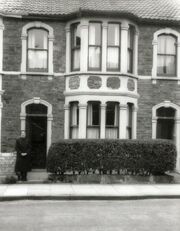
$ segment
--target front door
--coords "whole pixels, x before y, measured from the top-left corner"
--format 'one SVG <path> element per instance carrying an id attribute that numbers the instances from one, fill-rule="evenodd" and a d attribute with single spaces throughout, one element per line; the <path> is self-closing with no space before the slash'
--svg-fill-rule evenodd
<path id="1" fill-rule="evenodd" d="M 31 147 L 31 152 L 32 160 L 31 158 L 32 164 L 32 169 L 44 169 L 46 168 L 46 164 L 47 144 L 47 114 L 42 112 L 42 108 L 39 104 L 40 107 L 38 108 L 34 106 L 31 108 L 34 110 L 28 111 L 26 118 L 26 132 L 27 138 Z M 34 111 L 35 108 L 39 110 Z"/>

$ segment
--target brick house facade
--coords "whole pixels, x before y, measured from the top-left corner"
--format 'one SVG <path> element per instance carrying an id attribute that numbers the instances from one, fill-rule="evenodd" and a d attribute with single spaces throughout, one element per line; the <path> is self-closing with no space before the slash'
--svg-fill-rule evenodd
<path id="1" fill-rule="evenodd" d="M 50 145 L 60 139 L 79 138 L 93 138 L 146 139 L 165 138 L 174 140 L 178 151 L 177 164 L 176 170 L 180 170 L 180 67 L 180 9 L 177 0 L 156 1 L 146 0 L 142 2 L 135 0 L 104 1 L 100 0 L 94 1 L 55 1 L 33 1 L 7 1 L 1 0 L 0 13 L 0 113 L 0 126 L 1 130 L 0 139 L 1 152 L 0 157 L 0 174 L 12 172 L 15 158 L 13 154 L 15 141 L 22 131 L 25 131 L 32 145 L 39 148 L 34 149 L 34 168 L 45 168 L 45 156 Z"/>

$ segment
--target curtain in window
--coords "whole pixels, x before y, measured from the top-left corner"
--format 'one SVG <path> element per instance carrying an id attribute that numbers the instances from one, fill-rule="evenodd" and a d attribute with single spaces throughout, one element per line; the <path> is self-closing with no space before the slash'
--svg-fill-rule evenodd
<path id="1" fill-rule="evenodd" d="M 109 25 L 108 23 L 108 34 L 107 51 L 107 69 L 110 70 L 112 69 L 117 70 L 119 69 L 119 60 L 120 42 L 120 25 L 118 24 L 114 24 L 110 23 Z"/>
<path id="2" fill-rule="evenodd" d="M 106 139 L 117 139 L 118 137 L 118 128 L 117 127 L 115 128 L 110 128 L 106 127 L 106 131 L 105 135 Z"/>
<path id="3" fill-rule="evenodd" d="M 134 26 L 130 25 L 129 27 L 128 34 L 128 51 L 127 56 L 128 54 L 127 61 L 127 69 L 129 73 L 132 73 L 133 71 L 133 60 L 134 44 L 134 38 L 135 30 Z"/>
<path id="4" fill-rule="evenodd" d="M 89 55 L 88 62 L 89 68 L 94 69 L 100 69 L 101 65 L 101 23 L 90 23 L 89 26 Z"/>
<path id="5" fill-rule="evenodd" d="M 80 68 L 80 46 L 81 46 L 80 25 L 81 24 L 77 23 L 71 26 L 71 54 L 72 58 L 71 69 L 74 70 L 79 70 Z"/>
<path id="6" fill-rule="evenodd" d="M 74 49 L 72 53 L 72 70 L 79 70 L 80 68 L 80 49 Z"/>
<path id="7" fill-rule="evenodd" d="M 107 53 L 108 51 L 107 58 L 107 68 L 110 69 L 118 69 L 119 67 L 119 48 L 113 47 L 109 47 Z"/>
<path id="8" fill-rule="evenodd" d="M 35 68 L 46 69 L 47 67 L 47 52 L 45 51 L 41 51 L 29 50 L 28 53 L 28 60 L 29 68 L 33 68 L 31 69 Z"/>
<path id="9" fill-rule="evenodd" d="M 158 54 L 157 67 L 157 71 L 158 75 L 167 75 L 171 76 L 176 74 L 176 39 L 174 36 L 168 35 L 160 35 L 158 38 Z"/>
<path id="10" fill-rule="evenodd" d="M 28 67 L 31 69 L 38 68 L 42 69 L 46 69 L 47 68 L 48 52 L 48 34 L 46 30 L 40 29 L 30 29 L 28 33 Z"/>
<path id="11" fill-rule="evenodd" d="M 89 67 L 95 68 L 96 69 L 97 67 L 97 70 L 100 66 L 100 57 L 101 53 L 100 51 L 100 47 L 90 47 L 89 50 Z"/>
<path id="12" fill-rule="evenodd" d="M 74 102 L 75 103 L 71 103 L 70 110 L 70 122 L 71 132 L 70 136 L 73 140 L 74 139 L 78 138 L 79 124 L 79 114 L 78 103 Z"/>
<path id="13" fill-rule="evenodd" d="M 118 129 L 119 131 L 118 124 L 118 109 L 119 107 L 118 103 L 110 102 L 107 103 L 106 112 L 106 132 L 105 137 L 109 139 L 114 139 L 118 138 Z"/>
<path id="14" fill-rule="evenodd" d="M 96 139 L 100 137 L 100 132 L 99 119 L 100 113 L 99 109 L 100 107 L 99 103 L 95 102 L 90 102 L 88 103 L 87 120 L 87 138 L 92 139 Z"/>

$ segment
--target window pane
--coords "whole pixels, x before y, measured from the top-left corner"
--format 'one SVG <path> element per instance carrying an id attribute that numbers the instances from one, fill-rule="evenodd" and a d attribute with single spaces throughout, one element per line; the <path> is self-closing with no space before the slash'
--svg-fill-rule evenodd
<path id="1" fill-rule="evenodd" d="M 158 60 L 157 69 L 158 75 L 175 75 L 176 73 L 176 58 L 175 56 L 171 56 L 165 55 L 167 56 L 162 55 L 158 55 Z"/>
<path id="2" fill-rule="evenodd" d="M 106 112 L 106 125 L 109 126 L 118 126 L 118 104 L 113 102 L 109 102 L 111 103 L 107 103 Z"/>
<path id="3" fill-rule="evenodd" d="M 100 57 L 101 53 L 100 51 L 101 51 L 100 47 L 89 47 L 89 68 L 95 68 L 100 69 L 100 59 L 101 61 Z"/>
<path id="4" fill-rule="evenodd" d="M 168 35 L 162 35 L 158 37 L 158 53 L 161 54 L 171 54 L 175 55 L 176 53 L 176 38 L 174 36 Z"/>
<path id="5" fill-rule="evenodd" d="M 81 42 L 80 29 L 80 24 L 79 23 L 77 24 L 72 25 L 72 33 L 71 31 L 72 35 L 72 47 L 80 47 Z"/>
<path id="6" fill-rule="evenodd" d="M 174 117 L 175 115 L 175 110 L 173 108 L 169 107 L 169 108 L 162 107 L 158 109 L 156 113 L 158 117 Z"/>
<path id="7" fill-rule="evenodd" d="M 77 126 L 79 123 L 79 112 L 78 103 L 77 102 L 73 102 L 72 104 L 71 102 L 70 109 L 70 122 L 71 126 Z"/>
<path id="8" fill-rule="evenodd" d="M 174 124 L 174 120 L 172 119 L 158 119 L 157 122 L 157 137 L 155 138 L 162 139 L 168 139 L 173 140 L 174 138 L 174 128 L 175 128 Z"/>
<path id="9" fill-rule="evenodd" d="M 31 68 L 37 68 L 46 69 L 47 67 L 47 51 L 41 51 L 29 50 L 28 53 L 28 67 Z"/>
<path id="10" fill-rule="evenodd" d="M 132 73 L 133 66 L 132 68 L 133 64 L 133 55 L 132 50 L 128 50 L 128 52 L 127 56 L 128 54 L 127 61 L 128 72 Z"/>
<path id="11" fill-rule="evenodd" d="M 89 45 L 101 45 L 101 23 L 90 23 L 89 28 Z"/>
<path id="12" fill-rule="evenodd" d="M 90 126 L 95 125 L 99 125 L 100 123 L 100 104 L 97 102 L 91 102 L 89 103 L 88 104 L 88 125 Z"/>
<path id="13" fill-rule="evenodd" d="M 99 125 L 100 123 L 100 116 L 99 113 L 100 112 L 99 108 L 100 110 L 99 103 L 94 103 L 92 108 L 93 112 L 93 116 L 92 125 Z"/>
<path id="14" fill-rule="evenodd" d="M 75 49 L 77 50 L 73 50 L 72 53 L 72 68 L 73 70 L 78 69 L 80 69 L 80 49 Z"/>
<path id="15" fill-rule="evenodd" d="M 128 35 L 128 48 L 129 48 L 133 49 L 134 43 L 134 34 L 135 28 L 133 26 L 129 26 Z"/>
<path id="16" fill-rule="evenodd" d="M 119 48 L 117 47 L 108 47 L 107 56 L 107 68 L 110 69 L 118 69 L 119 67 Z"/>
<path id="17" fill-rule="evenodd" d="M 28 48 L 37 49 L 47 49 L 48 47 L 48 32 L 42 29 L 31 29 L 30 31 L 29 29 L 28 36 Z"/>
<path id="18" fill-rule="evenodd" d="M 120 41 L 119 36 L 119 24 L 109 24 L 108 27 L 108 46 L 119 46 L 120 42 L 119 39 Z"/>

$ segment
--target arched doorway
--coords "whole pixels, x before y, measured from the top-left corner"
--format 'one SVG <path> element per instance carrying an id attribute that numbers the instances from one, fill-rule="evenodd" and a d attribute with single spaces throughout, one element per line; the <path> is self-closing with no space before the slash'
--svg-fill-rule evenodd
<path id="1" fill-rule="evenodd" d="M 47 140 L 47 107 L 42 104 L 34 104 L 34 103 L 26 106 L 26 134 L 28 141 L 31 146 L 32 168 L 35 169 L 44 169 L 46 166 L 46 160 Z"/>
<path id="2" fill-rule="evenodd" d="M 52 113 L 52 105 L 38 97 L 34 97 L 34 98 L 24 102 L 21 106 L 21 112 L 20 116 L 21 122 L 21 131 L 25 131 L 28 139 L 32 147 L 32 168 L 35 169 L 45 169 L 46 167 L 46 158 L 48 151 L 49 148 L 51 144 L 52 126 L 52 122 L 53 118 Z"/>
<path id="3" fill-rule="evenodd" d="M 173 140 L 176 146 L 177 152 L 176 170 L 180 172 L 180 106 L 173 103 L 169 101 L 165 101 L 161 103 L 156 105 L 152 108 L 152 138 L 155 139 L 159 138 L 164 139 L 168 139 Z"/>

